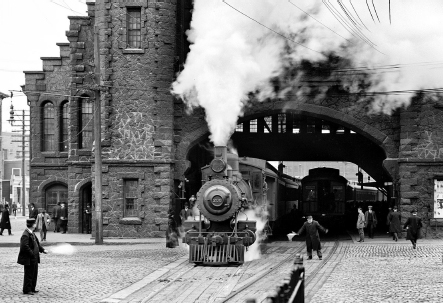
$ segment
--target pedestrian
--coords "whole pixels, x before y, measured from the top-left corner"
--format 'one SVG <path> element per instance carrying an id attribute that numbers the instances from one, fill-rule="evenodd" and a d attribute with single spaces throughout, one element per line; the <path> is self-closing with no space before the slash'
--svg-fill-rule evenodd
<path id="1" fill-rule="evenodd" d="M 54 224 L 54 232 L 59 232 L 60 230 L 60 202 L 58 202 L 53 208 L 52 212 L 52 216 Z"/>
<path id="2" fill-rule="evenodd" d="M 65 203 L 61 203 L 60 208 L 60 228 L 62 229 L 62 233 L 65 234 L 67 232 L 68 216 L 68 211 L 66 207 Z"/>
<path id="3" fill-rule="evenodd" d="M 46 235 L 48 227 L 49 227 L 51 218 L 50 218 L 49 214 L 47 214 L 45 209 L 44 208 L 38 216 L 37 215 L 36 226 L 36 231 L 40 231 L 41 241 L 46 241 Z"/>
<path id="4" fill-rule="evenodd" d="M 17 263 L 23 265 L 24 265 L 24 274 L 23 289 L 23 293 L 27 295 L 33 295 L 39 292 L 36 288 L 38 273 L 38 263 L 40 263 L 40 253 L 48 253 L 40 244 L 36 236 L 33 231 L 35 227 L 36 220 L 34 218 L 26 219 L 26 225 L 27 227 L 23 233 L 20 240 L 20 249 Z"/>
<path id="5" fill-rule="evenodd" d="M 0 228 L 1 226 L 0 232 L 0 236 L 2 236 L 4 230 L 7 229 L 8 229 L 8 231 L 9 235 L 13 235 L 11 231 L 10 217 L 9 210 L 9 206 L 10 205 L 6 204 L 1 214 L 1 219 Z"/>
<path id="6" fill-rule="evenodd" d="M 312 215 L 308 215 L 307 220 L 300 229 L 295 235 L 300 235 L 306 231 L 306 243 L 308 258 L 309 260 L 312 259 L 312 250 L 315 250 L 320 260 L 322 260 L 321 245 L 319 234 L 319 230 L 325 233 L 328 233 L 328 229 L 326 229 L 320 225 L 317 221 L 313 220 Z"/>
<path id="7" fill-rule="evenodd" d="M 366 226 L 368 230 L 368 234 L 369 238 L 374 238 L 374 228 L 375 228 L 377 224 L 377 220 L 376 213 L 372 210 L 372 206 L 370 204 L 368 207 L 368 211 L 365 212 L 365 228 Z"/>
<path id="8" fill-rule="evenodd" d="M 15 217 L 16 219 L 17 213 L 16 215 L 17 211 L 17 205 L 14 201 L 12 204 L 12 210 L 13 214 Z"/>
<path id="9" fill-rule="evenodd" d="M 32 218 L 36 220 L 38 215 L 38 211 L 35 207 L 35 204 L 33 203 L 31 203 L 30 206 L 29 218 Z"/>
<path id="10" fill-rule="evenodd" d="M 85 222 L 86 230 L 87 234 L 90 234 L 92 231 L 92 216 L 91 205 L 89 204 L 87 204 L 85 211 Z"/>
<path id="11" fill-rule="evenodd" d="M 387 228 L 388 229 L 387 234 L 390 234 L 390 215 L 392 211 L 392 209 L 390 206 L 388 209 L 388 213 L 386 218 L 386 222 Z"/>
<path id="12" fill-rule="evenodd" d="M 357 227 L 359 234 L 360 239 L 356 242 L 364 242 L 364 235 L 365 219 L 365 215 L 364 215 L 361 207 L 358 207 L 358 218 L 356 227 Z"/>
<path id="13" fill-rule="evenodd" d="M 398 241 L 398 233 L 401 233 L 401 214 L 402 213 L 398 212 L 397 206 L 394 206 L 393 209 L 388 218 L 390 223 L 389 227 L 390 234 L 391 232 L 393 236 L 393 240 Z"/>
<path id="14" fill-rule="evenodd" d="M 411 241 L 412 244 L 414 249 L 416 249 L 417 241 L 417 240 L 419 236 L 421 226 L 422 228 L 422 223 L 421 219 L 417 215 L 417 211 L 418 210 L 414 209 L 411 211 L 411 215 L 407 220 L 404 225 L 403 229 L 406 229 L 407 233 L 407 235 L 406 239 Z"/>
<path id="15" fill-rule="evenodd" d="M 184 221 L 188 219 L 188 217 L 192 217 L 192 210 L 189 209 L 189 205 L 186 202 L 184 209 L 183 208 L 180 212 L 181 225 L 183 225 Z"/>
<path id="16" fill-rule="evenodd" d="M 178 242 L 179 233 L 176 222 L 174 218 L 173 211 L 171 210 L 169 211 L 168 220 L 168 227 L 166 231 L 166 247 L 169 248 L 173 248 L 179 246 L 179 240 Z"/>

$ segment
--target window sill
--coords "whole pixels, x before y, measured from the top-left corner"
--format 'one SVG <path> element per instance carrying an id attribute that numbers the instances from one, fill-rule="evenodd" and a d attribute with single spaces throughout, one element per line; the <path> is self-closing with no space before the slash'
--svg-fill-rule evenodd
<path id="1" fill-rule="evenodd" d="M 145 52 L 145 50 L 143 49 L 124 49 L 122 52 L 125 54 L 144 54 Z"/>
<path id="2" fill-rule="evenodd" d="M 126 225 L 142 225 L 142 220 L 138 217 L 126 217 L 119 220 L 119 224 Z"/>

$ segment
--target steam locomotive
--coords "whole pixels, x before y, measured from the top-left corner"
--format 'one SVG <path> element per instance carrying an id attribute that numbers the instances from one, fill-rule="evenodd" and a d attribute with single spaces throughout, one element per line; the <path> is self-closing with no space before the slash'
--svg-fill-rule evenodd
<path id="1" fill-rule="evenodd" d="M 183 222 L 185 234 L 182 242 L 189 244 L 189 263 L 215 265 L 240 264 L 244 263 L 244 256 L 246 248 L 252 245 L 256 240 L 256 220 L 239 220 L 238 215 L 252 203 L 253 195 L 249 182 L 245 181 L 239 171 L 239 163 L 238 156 L 227 152 L 227 146 L 216 146 L 214 150 L 214 158 L 210 164 L 202 168 L 203 184 L 198 192 L 195 204 L 198 215 Z"/>

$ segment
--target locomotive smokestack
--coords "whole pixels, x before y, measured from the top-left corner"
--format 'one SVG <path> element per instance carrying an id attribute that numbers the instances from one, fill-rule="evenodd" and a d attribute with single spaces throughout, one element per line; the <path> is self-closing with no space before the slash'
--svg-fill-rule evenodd
<path id="1" fill-rule="evenodd" d="M 220 159 L 224 161 L 224 163 L 227 163 L 227 146 L 215 146 L 214 157 L 216 159 Z"/>

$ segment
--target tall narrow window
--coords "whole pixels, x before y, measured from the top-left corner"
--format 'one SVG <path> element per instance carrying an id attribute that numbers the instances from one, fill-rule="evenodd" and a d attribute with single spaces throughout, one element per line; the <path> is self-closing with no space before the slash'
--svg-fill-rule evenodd
<path id="1" fill-rule="evenodd" d="M 127 47 L 130 48 L 141 48 L 141 8 L 128 8 L 127 13 Z"/>
<path id="2" fill-rule="evenodd" d="M 81 104 L 80 121 L 80 131 L 79 149 L 87 149 L 92 147 L 93 139 L 93 111 L 92 109 L 93 103 L 82 100 Z"/>
<path id="3" fill-rule="evenodd" d="M 42 112 L 43 120 L 43 142 L 42 151 L 54 151 L 55 149 L 55 114 L 54 105 L 50 102 L 46 102 L 43 107 L 43 114 Z"/>
<path id="4" fill-rule="evenodd" d="M 60 135 L 60 151 L 66 151 L 68 148 L 68 129 L 69 123 L 68 106 L 68 102 L 64 102 L 61 108 L 60 117 L 61 124 Z"/>
<path id="5" fill-rule="evenodd" d="M 127 217 L 137 217 L 138 215 L 138 205 L 137 201 L 138 185 L 138 179 L 124 179 L 124 191 L 123 189 L 124 195 L 124 216 Z"/>

